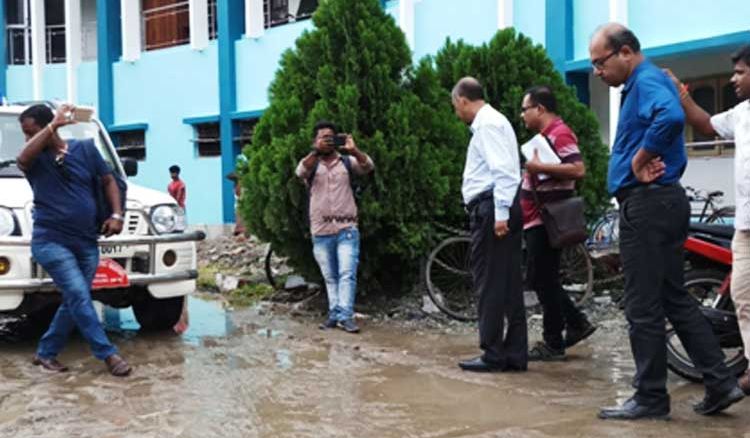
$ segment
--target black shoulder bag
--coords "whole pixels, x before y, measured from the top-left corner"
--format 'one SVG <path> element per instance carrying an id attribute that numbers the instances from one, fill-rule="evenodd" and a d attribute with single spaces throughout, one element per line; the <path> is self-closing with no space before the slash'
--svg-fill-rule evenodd
<path id="1" fill-rule="evenodd" d="M 551 202 L 541 203 L 538 196 L 536 188 L 536 176 L 530 176 L 535 205 L 540 209 L 543 222 L 548 235 L 550 246 L 557 249 L 575 245 L 584 242 L 588 237 L 587 229 L 584 214 L 584 208 L 585 206 L 583 198 L 579 196 L 575 196 L 561 200 Z M 554 152 L 554 145 L 550 144 L 553 149 Z M 549 139 L 546 138 L 549 144 Z"/>

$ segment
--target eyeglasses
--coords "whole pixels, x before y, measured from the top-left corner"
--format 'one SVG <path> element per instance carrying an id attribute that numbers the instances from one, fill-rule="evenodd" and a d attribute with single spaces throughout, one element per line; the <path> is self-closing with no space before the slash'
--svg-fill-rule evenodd
<path id="1" fill-rule="evenodd" d="M 597 59 L 592 59 L 591 63 L 593 67 L 600 70 L 603 69 L 605 62 L 615 55 L 619 53 L 619 49 L 617 50 L 613 50 L 611 53 L 604 57 Z"/>
<path id="2" fill-rule="evenodd" d="M 538 107 L 540 105 L 532 105 L 528 106 L 525 107 L 523 105 L 521 108 L 521 112 L 522 114 L 531 109 Z"/>

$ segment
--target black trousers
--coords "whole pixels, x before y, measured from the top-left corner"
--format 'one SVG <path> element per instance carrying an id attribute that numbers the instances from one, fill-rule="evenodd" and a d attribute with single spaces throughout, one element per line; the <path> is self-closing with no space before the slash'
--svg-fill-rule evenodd
<path id="1" fill-rule="evenodd" d="M 470 212 L 471 244 L 470 263 L 475 289 L 479 297 L 479 325 L 480 347 L 483 351 L 483 359 L 487 362 L 505 367 L 526 370 L 528 350 L 526 318 L 522 287 L 521 263 L 522 221 L 519 200 L 517 195 L 510 210 L 509 226 L 511 231 L 502 238 L 496 238 L 494 228 L 495 221 L 493 201 L 491 197 L 478 203 Z M 509 326 L 504 330 L 505 320 Z"/>
<path id="2" fill-rule="evenodd" d="M 678 185 L 661 187 L 652 185 L 619 197 L 620 205 L 620 250 L 625 278 L 625 311 L 628 322 L 631 347 L 636 366 L 636 374 L 633 382 L 636 402 L 647 405 L 661 405 L 670 403 L 666 385 L 667 376 L 665 318 L 672 324 L 692 361 L 703 374 L 707 391 L 724 393 L 737 383 L 723 362 L 724 356 L 708 322 L 699 311 L 697 302 L 689 296 L 684 287 L 684 263 L 683 246 L 687 236 L 690 207 L 683 189 Z"/>
<path id="3" fill-rule="evenodd" d="M 560 281 L 560 266 L 561 250 L 550 247 L 547 231 L 544 226 L 540 225 L 524 231 L 527 255 L 527 279 L 536 292 L 543 309 L 543 338 L 545 343 L 552 348 L 559 349 L 564 349 L 563 329 L 567 328 L 578 329 L 583 328 L 587 321 L 585 317 L 562 287 Z"/>

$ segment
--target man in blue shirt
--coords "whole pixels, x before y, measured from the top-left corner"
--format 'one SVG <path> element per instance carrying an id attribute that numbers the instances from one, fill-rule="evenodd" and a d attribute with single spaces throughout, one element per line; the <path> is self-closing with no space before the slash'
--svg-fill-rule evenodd
<path id="1" fill-rule="evenodd" d="M 599 28 L 592 38 L 589 49 L 595 75 L 612 87 L 623 85 L 620 116 L 609 165 L 608 188 L 620 203 L 620 250 L 625 278 L 625 312 L 628 320 L 631 347 L 636 365 L 635 394 L 621 406 L 601 409 L 599 418 L 631 420 L 642 418 L 667 419 L 670 412 L 670 400 L 666 387 L 667 378 L 665 317 L 669 319 L 691 359 L 703 373 L 706 390 L 705 398 L 693 407 L 696 413 L 707 415 L 719 412 L 742 399 L 744 395 L 724 363 L 724 356 L 708 323 L 684 287 L 683 245 L 687 236 L 690 206 L 679 180 L 686 167 L 687 161 L 683 138 L 684 116 L 676 89 L 669 78 L 658 68 L 648 61 L 640 51 L 640 43 L 631 30 L 613 22 Z"/>
<path id="2" fill-rule="evenodd" d="M 27 142 L 17 159 L 17 166 L 25 173 L 34 194 L 34 220 L 31 244 L 32 256 L 51 277 L 62 295 L 62 302 L 49 328 L 40 341 L 33 363 L 53 372 L 64 372 L 68 369 L 56 359 L 71 331 L 76 327 L 89 344 L 95 357 L 105 362 L 110 373 L 116 376 L 126 376 L 132 370 L 108 339 L 94 309 L 91 296 L 91 286 L 99 260 L 97 241 L 100 231 L 107 236 L 121 232 L 123 221 L 119 190 L 110 170 L 92 141 L 64 140 L 56 133 L 59 127 L 73 123 L 72 114 L 74 107 L 63 104 L 54 116 L 52 110 L 44 105 L 33 105 L 18 117 Z M 102 231 L 97 229 L 95 195 L 102 186 L 114 214 L 104 222 Z"/>
<path id="3" fill-rule="evenodd" d="M 520 165 L 516 136 L 507 118 L 484 101 L 483 87 L 475 78 L 465 77 L 456 84 L 452 93 L 452 103 L 458 117 L 470 126 L 472 137 L 468 148 L 462 183 L 462 194 L 469 213 L 471 234 L 470 265 L 476 293 L 479 298 L 478 308 L 480 344 L 483 354 L 473 359 L 462 361 L 458 364 L 463 370 L 477 372 L 526 371 L 528 358 L 528 345 L 526 319 L 521 280 L 522 216 L 519 197 Z M 504 329 L 505 319 L 509 327 Z"/>

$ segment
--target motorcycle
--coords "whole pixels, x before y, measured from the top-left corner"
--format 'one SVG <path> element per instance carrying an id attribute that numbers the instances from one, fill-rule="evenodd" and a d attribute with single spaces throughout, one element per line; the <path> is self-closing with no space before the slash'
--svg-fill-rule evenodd
<path id="1" fill-rule="evenodd" d="M 684 246 L 686 263 L 685 280 L 685 288 L 699 303 L 702 314 L 707 318 L 720 344 L 725 356 L 725 363 L 733 374 L 739 376 L 747 369 L 748 363 L 744 355 L 743 344 L 733 304 L 730 295 L 730 283 L 732 264 L 731 241 L 734 231 L 733 226 L 698 223 L 690 224 L 689 234 Z M 674 329 L 668 324 L 666 337 L 667 355 L 667 363 L 670 370 L 687 379 L 696 382 L 701 382 L 703 377 L 692 361 L 683 347 Z"/>

